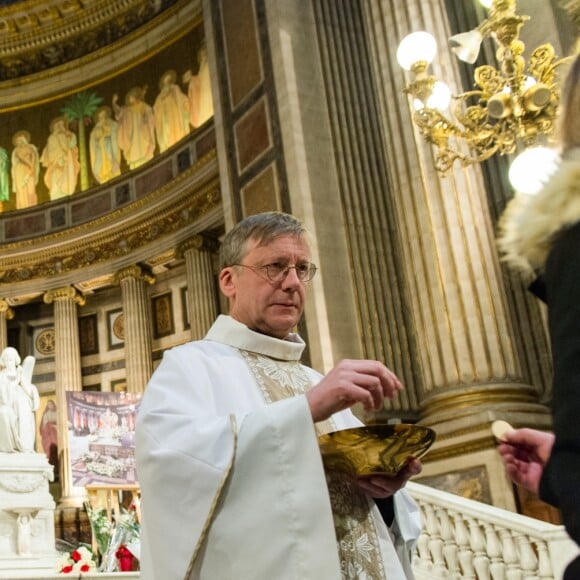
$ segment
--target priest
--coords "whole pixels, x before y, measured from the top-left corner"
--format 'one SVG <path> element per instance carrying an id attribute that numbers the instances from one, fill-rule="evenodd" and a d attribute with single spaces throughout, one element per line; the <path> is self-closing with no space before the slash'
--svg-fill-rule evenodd
<path id="1" fill-rule="evenodd" d="M 226 235 L 221 248 L 220 289 L 230 302 L 229 316 L 220 315 L 203 340 L 188 343 L 166 352 L 144 393 L 137 422 L 137 470 L 142 492 L 142 580 L 306 580 L 401 580 L 412 577 L 410 554 L 420 530 L 419 510 L 402 487 L 421 467 L 419 460 L 411 460 L 397 476 L 361 478 L 325 469 L 316 439 L 320 434 L 361 425 L 349 408 L 360 402 L 368 411 L 382 408 L 384 398 L 393 399 L 403 387 L 395 375 L 378 360 L 343 360 L 324 376 L 299 362 L 306 343 L 293 331 L 302 315 L 307 286 L 317 270 L 311 259 L 306 231 L 300 221 L 288 214 L 269 212 L 245 218 Z"/>

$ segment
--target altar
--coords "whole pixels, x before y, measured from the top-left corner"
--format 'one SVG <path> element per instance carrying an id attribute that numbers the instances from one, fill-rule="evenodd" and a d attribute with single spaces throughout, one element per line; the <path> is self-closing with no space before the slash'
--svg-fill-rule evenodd
<path id="1" fill-rule="evenodd" d="M 28 574 L 40 573 L 44 576 L 54 570 L 60 555 L 55 548 L 54 517 L 55 502 L 49 491 L 49 483 L 53 478 L 53 469 L 44 454 L 28 453 L 2 453 L 0 455 L 0 578 L 16 578 L 20 570 L 26 570 Z"/>

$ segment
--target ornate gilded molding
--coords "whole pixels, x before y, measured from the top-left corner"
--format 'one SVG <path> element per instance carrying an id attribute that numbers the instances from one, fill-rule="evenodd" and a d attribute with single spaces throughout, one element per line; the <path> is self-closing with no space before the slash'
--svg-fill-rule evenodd
<path id="1" fill-rule="evenodd" d="M 155 276 L 148 272 L 140 266 L 135 264 L 126 267 L 116 272 L 113 278 L 114 283 L 121 285 L 124 280 L 129 279 L 143 280 L 144 281 L 151 285 L 155 283 L 156 279 Z"/>
<path id="2" fill-rule="evenodd" d="M 434 396 L 427 397 L 422 408 L 422 416 L 428 420 L 435 416 L 443 416 L 451 413 L 457 415 L 464 410 L 473 409 L 492 408 L 496 403 L 504 407 L 508 404 L 519 405 L 532 405 L 537 404 L 537 395 L 533 386 L 521 383 L 499 383 L 497 384 L 471 385 L 461 390 L 450 390 Z"/>
<path id="3" fill-rule="evenodd" d="M 55 276 L 89 268 L 126 256 L 141 248 L 188 226 L 213 209 L 219 207 L 221 200 L 218 175 L 212 171 L 206 183 L 191 191 L 196 185 L 192 181 L 199 168 L 192 167 L 152 194 L 92 222 L 44 237 L 3 246 L 3 256 L 0 260 L 0 284 L 10 284 Z"/>
<path id="4" fill-rule="evenodd" d="M 71 286 L 66 286 L 60 288 L 49 290 L 44 294 L 43 299 L 46 304 L 50 304 L 56 301 L 72 301 L 81 306 L 85 304 L 86 300 L 84 296 L 79 293 L 77 289 Z"/>
<path id="5" fill-rule="evenodd" d="M 469 455 L 478 452 L 496 448 L 496 443 L 493 436 L 489 436 L 476 439 L 441 448 L 432 448 L 425 456 L 421 458 L 421 463 L 427 463 L 449 459 Z"/>
<path id="6" fill-rule="evenodd" d="M 4 314 L 6 319 L 8 320 L 12 320 L 13 319 L 15 315 L 14 310 L 13 310 L 5 299 L 0 299 L 0 313 Z"/>
<path id="7" fill-rule="evenodd" d="M 176 257 L 180 258 L 183 257 L 186 252 L 190 250 L 194 250 L 201 252 L 216 253 L 219 249 L 220 246 L 219 241 L 212 237 L 201 234 L 197 234 L 179 245 L 176 251 Z"/>
<path id="8" fill-rule="evenodd" d="M 66 61 L 61 64 L 43 68 L 36 73 L 10 79 L 0 79 L 0 112 L 16 111 L 36 105 L 48 103 L 82 91 L 115 77 L 160 52 L 202 23 L 201 0 L 175 0 L 171 6 L 149 21 L 135 29 L 132 33 L 125 35 L 103 48 L 91 50 L 83 56 Z M 2 50 L 0 45 L 0 75 Z"/>
<path id="9" fill-rule="evenodd" d="M 178 2 L 178 0 L 159 0 L 155 2 L 143 2 L 139 0 L 100 0 L 82 4 L 77 0 L 40 0 L 26 3 L 26 10 L 18 4 L 0 10 L 0 80 L 10 80 L 40 72 L 76 60 L 110 45 L 132 33 Z"/>

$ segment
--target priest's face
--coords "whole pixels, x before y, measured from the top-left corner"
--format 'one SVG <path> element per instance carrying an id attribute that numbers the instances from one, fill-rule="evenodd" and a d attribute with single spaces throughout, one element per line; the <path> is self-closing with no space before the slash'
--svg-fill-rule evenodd
<path id="1" fill-rule="evenodd" d="M 240 264 L 224 268 L 220 274 L 220 287 L 225 296 L 230 299 L 230 315 L 253 330 L 274 337 L 283 338 L 296 326 L 303 312 L 306 287 L 307 282 L 300 281 L 295 266 L 304 269 L 310 262 L 310 251 L 306 240 L 300 236 L 289 235 L 277 237 L 270 244 L 261 246 L 251 239 L 246 244 L 246 253 Z M 285 275 L 284 271 L 286 266 L 290 266 Z"/>

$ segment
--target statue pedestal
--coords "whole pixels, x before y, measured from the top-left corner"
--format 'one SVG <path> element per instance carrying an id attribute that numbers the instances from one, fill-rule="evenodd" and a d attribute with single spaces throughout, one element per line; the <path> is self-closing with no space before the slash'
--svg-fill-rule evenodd
<path id="1" fill-rule="evenodd" d="M 53 469 L 44 454 L 30 453 L 0 453 L 0 578 L 13 578 L 25 571 L 53 574 L 60 555 L 55 549 L 54 518 L 55 503 L 49 491 L 49 482 L 54 478 Z"/>

